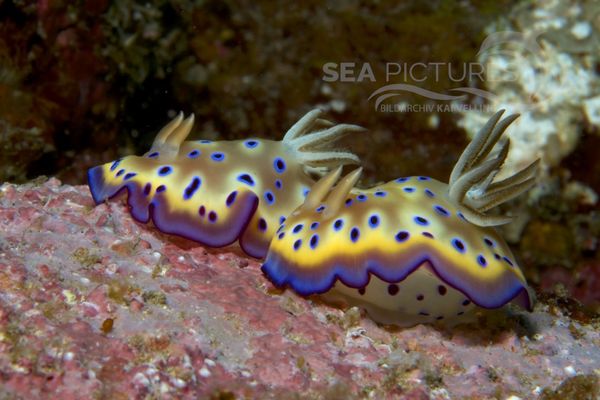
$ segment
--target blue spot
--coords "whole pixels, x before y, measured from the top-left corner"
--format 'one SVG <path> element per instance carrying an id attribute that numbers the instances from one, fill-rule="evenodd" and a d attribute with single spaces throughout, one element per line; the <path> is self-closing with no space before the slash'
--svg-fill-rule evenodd
<path id="1" fill-rule="evenodd" d="M 129 173 L 128 173 L 124 176 L 124 180 L 128 180 L 136 176 L 138 174 L 131 172 Z"/>
<path id="2" fill-rule="evenodd" d="M 120 169 L 116 174 L 116 177 L 118 177 L 124 174 L 125 172 L 125 170 L 124 169 Z"/>
<path id="3" fill-rule="evenodd" d="M 460 239 L 456 238 L 453 238 L 451 242 L 453 246 L 457 251 L 461 253 L 465 253 L 466 249 L 465 245 Z"/>
<path id="4" fill-rule="evenodd" d="M 371 215 L 369 219 L 369 225 L 371 228 L 375 228 L 379 226 L 380 220 L 378 215 Z"/>
<path id="5" fill-rule="evenodd" d="M 430 177 L 423 176 L 419 176 L 418 179 L 420 181 L 427 181 L 431 179 Z"/>
<path id="6" fill-rule="evenodd" d="M 244 142 L 244 144 L 246 147 L 251 149 L 257 147 L 259 143 L 258 141 L 254 140 L 248 140 Z"/>
<path id="7" fill-rule="evenodd" d="M 274 168 L 277 173 L 283 173 L 286 169 L 286 165 L 285 161 L 282 158 L 276 157 L 273 163 Z"/>
<path id="8" fill-rule="evenodd" d="M 226 199 L 226 206 L 229 207 L 235 202 L 237 195 L 237 191 L 232 191 L 228 196 Z"/>
<path id="9" fill-rule="evenodd" d="M 212 140 L 200 140 L 199 143 L 204 144 L 208 144 L 212 143 Z"/>
<path id="10" fill-rule="evenodd" d="M 478 255 L 477 260 L 480 265 L 480 266 L 485 267 L 487 266 L 487 261 L 483 255 Z"/>
<path id="11" fill-rule="evenodd" d="M 360 235 L 360 231 L 357 227 L 353 227 L 351 230 L 350 235 L 350 239 L 353 241 L 351 242 L 355 242 L 359 239 Z"/>
<path id="12" fill-rule="evenodd" d="M 275 197 L 271 191 L 265 191 L 264 196 L 265 199 L 269 205 L 273 204 L 275 200 Z"/>
<path id="13" fill-rule="evenodd" d="M 430 189 L 425 189 L 424 191 L 427 196 L 432 198 L 436 196 L 435 195 Z"/>
<path id="14" fill-rule="evenodd" d="M 445 208 L 439 205 L 435 205 L 434 208 L 437 213 L 443 216 L 448 217 L 450 214 Z"/>
<path id="15" fill-rule="evenodd" d="M 323 211 L 326 207 L 324 205 L 322 205 L 320 206 L 316 209 L 317 214 L 318 213 L 319 213 Z"/>
<path id="16" fill-rule="evenodd" d="M 144 195 L 148 196 L 150 194 L 152 186 L 151 183 L 146 183 L 146 184 L 143 191 Z"/>
<path id="17" fill-rule="evenodd" d="M 254 180 L 253 179 L 249 174 L 245 173 L 244 174 L 240 174 L 237 178 L 237 180 L 241 182 L 250 186 L 254 186 L 255 184 Z"/>
<path id="18" fill-rule="evenodd" d="M 191 198 L 201 185 L 201 179 L 198 177 L 194 177 L 192 181 L 186 188 L 184 191 L 184 200 L 188 200 Z"/>
<path id="19" fill-rule="evenodd" d="M 282 187 L 282 181 L 279 179 L 278 178 L 275 182 L 275 186 L 277 189 L 281 189 Z"/>
<path id="20" fill-rule="evenodd" d="M 302 191 L 304 197 L 306 197 L 310 191 L 310 189 L 308 188 L 303 188 Z"/>
<path id="21" fill-rule="evenodd" d="M 353 202 L 354 201 L 350 198 L 346 199 L 345 203 L 346 207 L 350 206 Z"/>
<path id="22" fill-rule="evenodd" d="M 119 160 L 114 161 L 110 168 L 110 170 L 111 172 L 115 170 L 121 162 L 121 159 L 117 159 Z"/>
<path id="23" fill-rule="evenodd" d="M 296 250 L 297 251 L 300 247 L 302 243 L 302 241 L 303 240 L 299 239 L 295 241 L 293 245 L 294 250 Z"/>
<path id="24" fill-rule="evenodd" d="M 335 231 L 339 231 L 343 227 L 344 223 L 342 219 L 338 219 L 334 222 L 333 226 Z"/>
<path id="25" fill-rule="evenodd" d="M 514 266 L 512 262 L 508 257 L 504 256 L 503 255 L 502 259 L 507 262 L 510 266 Z"/>
<path id="26" fill-rule="evenodd" d="M 162 166 L 158 171 L 159 176 L 166 176 L 172 173 L 172 167 L 168 166 Z"/>
<path id="27" fill-rule="evenodd" d="M 187 154 L 188 158 L 196 158 L 201 154 L 199 150 L 196 149 L 191 151 Z"/>
<path id="28" fill-rule="evenodd" d="M 400 177 L 402 178 L 397 178 L 396 181 L 398 183 L 402 183 L 406 182 L 410 180 L 410 177 Z"/>
<path id="29" fill-rule="evenodd" d="M 159 152 L 154 152 L 150 154 L 149 153 L 148 158 L 154 158 L 159 156 Z"/>
<path id="30" fill-rule="evenodd" d="M 297 224 L 293 229 L 293 233 L 296 234 L 300 232 L 303 228 L 303 224 Z"/>
<path id="31" fill-rule="evenodd" d="M 285 225 L 283 224 L 281 224 L 278 229 L 277 232 L 278 233 L 280 232 L 284 229 Z"/>
<path id="32" fill-rule="evenodd" d="M 281 232 L 280 234 L 279 232 L 278 239 L 281 240 L 284 238 L 285 234 L 285 232 Z"/>
<path id="33" fill-rule="evenodd" d="M 165 185 L 161 185 L 157 187 L 156 192 L 157 193 L 164 192 L 166 190 L 166 186 Z"/>
<path id="34" fill-rule="evenodd" d="M 210 222 L 216 222 L 217 218 L 217 213 L 214 211 L 210 211 L 208 215 L 208 218 Z"/>
<path id="35" fill-rule="evenodd" d="M 387 192 L 383 191 L 378 191 L 374 193 L 375 196 L 380 197 L 385 197 L 387 194 Z"/>
<path id="36" fill-rule="evenodd" d="M 203 217 L 205 215 L 206 211 L 206 210 L 205 206 L 201 205 L 203 206 L 200 206 L 199 211 L 199 215 Z"/>
<path id="37" fill-rule="evenodd" d="M 258 229 L 263 232 L 267 230 L 267 224 L 264 218 L 260 218 L 258 222 Z"/>
<path id="38" fill-rule="evenodd" d="M 484 241 L 487 246 L 491 247 L 495 247 L 495 243 L 490 239 L 486 237 L 485 239 L 484 237 Z"/>
<path id="39" fill-rule="evenodd" d="M 467 221 L 467 220 L 461 212 L 459 212 L 461 211 L 457 212 L 458 217 L 465 221 Z"/>
<path id="40" fill-rule="evenodd" d="M 405 241 L 410 237 L 410 233 L 407 231 L 399 231 L 395 236 L 396 241 L 400 242 L 404 242 Z"/>
<path id="41" fill-rule="evenodd" d="M 432 235 L 430 232 L 424 231 L 423 230 L 422 235 L 429 238 L 434 239 L 433 233 Z"/>
<path id="42" fill-rule="evenodd" d="M 284 223 L 286 219 L 285 216 L 280 216 L 279 222 L 281 223 L 279 224 L 283 224 Z"/>
<path id="43" fill-rule="evenodd" d="M 319 223 L 320 222 L 314 222 L 310 225 L 310 229 L 313 230 L 315 230 L 317 227 L 318 229 Z"/>
<path id="44" fill-rule="evenodd" d="M 414 216 L 414 222 L 419 225 L 424 226 L 425 226 L 429 225 L 429 221 L 426 219 L 420 216 L 416 216 L 415 218 Z"/>
<path id="45" fill-rule="evenodd" d="M 494 252 L 494 256 L 496 260 L 500 260 L 501 258 L 499 254 L 495 253 Z"/>
<path id="46" fill-rule="evenodd" d="M 225 156 L 225 154 L 221 152 L 215 152 L 211 154 L 211 159 L 217 162 L 220 162 L 224 160 Z"/>
<path id="47" fill-rule="evenodd" d="M 404 187 L 403 190 L 404 191 L 408 193 L 411 193 L 415 191 L 415 188 L 413 187 Z"/>
<path id="48" fill-rule="evenodd" d="M 311 237 L 310 241 L 310 245 L 311 249 L 315 249 L 318 244 L 319 240 L 319 236 L 316 234 L 315 234 Z"/>
<path id="49" fill-rule="evenodd" d="M 365 194 L 361 194 L 356 197 L 357 201 L 362 202 L 363 202 L 367 200 L 367 196 Z"/>

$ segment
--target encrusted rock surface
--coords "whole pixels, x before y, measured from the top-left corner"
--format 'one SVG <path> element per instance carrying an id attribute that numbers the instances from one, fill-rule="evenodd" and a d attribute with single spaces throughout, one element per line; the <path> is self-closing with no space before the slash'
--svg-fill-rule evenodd
<path id="1" fill-rule="evenodd" d="M 86 186 L 62 186 L 58 180 L 20 185 L 3 184 L 0 188 L 0 392 L 2 398 L 171 398 L 305 398 L 508 399 L 554 398 L 577 392 L 590 397 L 597 395 L 600 370 L 600 337 L 598 321 L 590 318 L 570 319 L 559 302 L 540 304 L 532 315 L 514 310 L 481 318 L 479 325 L 446 329 L 423 325 L 401 330 L 378 326 L 355 309 L 344 311 L 276 289 L 260 274 L 260 262 L 244 257 L 237 248 L 214 250 L 162 235 L 153 228 L 133 222 L 122 200 L 94 207 Z"/>

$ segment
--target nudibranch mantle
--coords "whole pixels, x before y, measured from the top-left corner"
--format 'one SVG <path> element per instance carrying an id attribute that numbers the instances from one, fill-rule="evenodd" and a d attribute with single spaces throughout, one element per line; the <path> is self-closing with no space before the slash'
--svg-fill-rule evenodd
<path id="1" fill-rule="evenodd" d="M 353 188 L 361 173 L 360 169 L 349 174 L 333 187 L 342 172 L 339 168 L 317 182 L 303 204 L 280 227 L 272 241 L 262 269 L 268 278 L 278 287 L 288 286 L 301 295 L 326 294 L 330 297 L 342 298 L 348 303 L 362 306 L 375 321 L 406 326 L 443 320 L 452 323 L 462 320 L 477 308 L 498 308 L 511 301 L 527 309 L 532 310 L 534 297 L 510 249 L 492 225 L 506 222 L 507 217 L 487 216 L 481 210 L 490 200 L 496 204 L 517 195 L 531 186 L 535 164 L 516 176 L 502 182 L 501 198 L 487 195 L 499 187 L 490 176 L 496 174 L 506 154 L 508 143 L 498 152 L 489 157 L 490 151 L 508 124 L 505 120 L 496 126 L 499 114 L 494 123 L 485 127 L 478 139 L 480 145 L 469 146 L 457 164 L 462 172 L 453 174 L 455 184 L 461 185 L 461 177 L 470 175 L 469 184 L 461 189 L 424 176 L 400 178 L 370 189 L 362 190 Z M 477 203 L 469 196 L 472 187 L 478 191 Z"/>
<path id="2" fill-rule="evenodd" d="M 357 163 L 358 159 L 354 154 L 328 149 L 330 143 L 345 134 L 365 130 L 357 126 L 344 124 L 336 125 L 319 118 L 320 110 L 313 110 L 307 114 L 288 131 L 282 141 L 253 138 L 230 141 L 212 141 L 206 140 L 184 141 L 193 126 L 193 116 L 183 120 L 182 113 L 163 128 L 157 136 L 151 149 L 143 156 L 129 156 L 88 170 L 89 187 L 95 202 L 100 203 L 126 191 L 131 214 L 137 221 L 145 223 L 151 220 L 160 231 L 184 237 L 212 247 L 226 246 L 239 239 L 240 245 L 247 254 L 259 258 L 264 257 L 270 241 L 279 225 L 304 199 L 314 182 L 309 174 L 326 172 L 331 165 Z"/>

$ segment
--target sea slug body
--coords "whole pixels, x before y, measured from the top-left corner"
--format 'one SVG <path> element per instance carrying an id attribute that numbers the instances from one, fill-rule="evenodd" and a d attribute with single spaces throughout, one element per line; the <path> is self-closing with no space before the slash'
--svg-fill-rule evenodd
<path id="1" fill-rule="evenodd" d="M 512 252 L 493 226 L 509 222 L 510 217 L 487 214 L 488 210 L 528 190 L 535 182 L 537 162 L 505 180 L 494 182 L 495 177 L 508 153 L 509 140 L 499 144 L 500 150 L 494 153 L 493 148 L 515 116 L 500 121 L 500 111 L 486 125 L 467 147 L 454 168 L 449 185 L 425 176 L 404 177 L 366 190 L 354 189 L 362 170 L 357 169 L 340 180 L 341 168 L 332 171 L 315 184 L 303 204 L 282 223 L 272 241 L 262 269 L 266 276 L 278 287 L 289 287 L 301 295 L 324 294 L 328 298 L 363 307 L 373 319 L 379 322 L 407 326 L 422 323 L 444 322 L 454 324 L 464 320 L 478 308 L 494 309 L 512 301 L 527 309 L 532 310 L 534 298 Z"/>
<path id="2" fill-rule="evenodd" d="M 312 110 L 292 126 L 281 141 L 252 138 L 231 141 L 185 140 L 192 129 L 194 120 L 193 115 L 184 120 L 181 113 L 158 133 L 150 150 L 144 156 L 128 156 L 88 170 L 88 181 L 91 193 L 97 205 L 126 191 L 131 214 L 137 221 L 145 223 L 151 220 L 160 231 L 184 237 L 212 247 L 222 247 L 239 240 L 240 246 L 249 256 L 263 258 L 277 228 L 296 207 L 301 204 L 314 182 L 310 174 L 323 174 L 333 166 L 358 162 L 358 158 L 352 153 L 332 149 L 330 144 L 345 134 L 364 131 L 359 126 L 343 124 L 336 125 L 320 118 L 320 110 Z"/>

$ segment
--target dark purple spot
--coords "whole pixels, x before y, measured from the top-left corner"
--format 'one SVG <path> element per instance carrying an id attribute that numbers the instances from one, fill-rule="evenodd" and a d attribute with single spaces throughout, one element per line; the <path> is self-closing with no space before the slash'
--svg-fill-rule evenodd
<path id="1" fill-rule="evenodd" d="M 316 209 L 317 214 L 318 213 L 319 213 L 323 211 L 326 207 L 324 205 L 322 205 L 320 206 Z"/>
<path id="2" fill-rule="evenodd" d="M 350 239 L 353 241 L 351 242 L 356 242 L 359 238 L 360 234 L 360 230 L 356 227 L 353 227 L 351 230 L 350 235 Z"/>
<path id="3" fill-rule="evenodd" d="M 294 250 L 298 250 L 301 247 L 302 241 L 303 240 L 299 239 L 295 241 L 293 245 Z"/>
<path id="4" fill-rule="evenodd" d="M 430 177 L 423 176 L 419 176 L 418 179 L 420 181 L 427 181 L 431 179 Z"/>
<path id="5" fill-rule="evenodd" d="M 303 228 L 303 224 L 297 224 L 293 229 L 293 233 L 296 234 L 300 232 Z"/>
<path id="6" fill-rule="evenodd" d="M 460 212 L 457 212 L 458 217 L 465 221 L 467 221 L 463 214 L 459 211 Z"/>
<path id="7" fill-rule="evenodd" d="M 387 290 L 388 290 L 388 294 L 392 296 L 397 294 L 399 292 L 399 288 L 397 284 L 389 284 Z"/>
<path id="8" fill-rule="evenodd" d="M 196 149 L 194 149 L 188 153 L 188 158 L 196 158 L 200 155 L 200 151 Z"/>
<path id="9" fill-rule="evenodd" d="M 260 218 L 258 222 L 258 229 L 263 232 L 267 230 L 267 224 L 264 218 Z"/>
<path id="10" fill-rule="evenodd" d="M 117 159 L 119 160 L 114 161 L 110 168 L 110 170 L 111 172 L 115 170 L 117 168 L 121 161 L 121 159 Z"/>
<path id="11" fill-rule="evenodd" d="M 201 185 L 201 179 L 198 177 L 194 177 L 192 181 L 186 188 L 184 191 L 184 200 L 188 200 L 191 198 Z"/>
<path id="12" fill-rule="evenodd" d="M 247 148 L 254 148 L 258 145 L 258 141 L 254 140 L 248 140 L 244 142 L 244 143 Z"/>
<path id="13" fill-rule="evenodd" d="M 211 155 L 211 159 L 217 162 L 220 162 L 224 160 L 225 156 L 225 154 L 221 152 L 213 152 Z"/>
<path id="14" fill-rule="evenodd" d="M 316 229 L 319 225 L 319 222 L 314 222 L 310 225 L 310 229 L 312 230 Z"/>
<path id="15" fill-rule="evenodd" d="M 319 240 L 319 236 L 316 234 L 315 234 L 311 237 L 310 242 L 310 247 L 313 249 L 315 249 L 318 244 Z"/>
<path id="16" fill-rule="evenodd" d="M 441 320 L 445 317 L 441 316 L 436 317 L 436 320 Z"/>
<path id="17" fill-rule="evenodd" d="M 432 198 L 436 196 L 435 195 L 430 189 L 425 189 L 424 191 L 426 195 Z"/>
<path id="18" fill-rule="evenodd" d="M 464 314 L 464 313 L 465 312 L 461 311 L 457 313 L 457 316 L 460 316 Z"/>
<path id="19" fill-rule="evenodd" d="M 151 183 L 146 183 L 146 184 L 143 191 L 144 195 L 148 196 L 150 194 L 152 186 Z"/>
<path id="20" fill-rule="evenodd" d="M 433 233 L 432 235 L 430 232 L 424 231 L 423 230 L 422 235 L 429 238 L 434 239 Z"/>
<path id="21" fill-rule="evenodd" d="M 383 191 L 378 191 L 374 193 L 375 196 L 380 197 L 385 197 L 387 194 L 387 192 Z"/>
<path id="22" fill-rule="evenodd" d="M 491 247 L 495 247 L 495 243 L 490 239 L 486 237 L 485 239 L 484 237 L 484 241 L 487 246 Z"/>
<path id="23" fill-rule="evenodd" d="M 279 224 L 283 224 L 285 222 L 286 218 L 285 216 L 280 216 L 279 222 L 281 223 Z"/>
<path id="24" fill-rule="evenodd" d="M 420 315 L 425 316 L 429 316 L 430 314 L 426 312 L 421 311 L 419 314 Z"/>
<path id="25" fill-rule="evenodd" d="M 124 176 L 124 180 L 128 180 L 136 176 L 138 174 L 131 172 L 129 173 L 128 173 Z"/>
<path id="26" fill-rule="evenodd" d="M 487 266 L 487 261 L 483 255 L 479 255 L 477 258 L 477 260 L 480 265 L 480 266 L 485 267 Z"/>
<path id="27" fill-rule="evenodd" d="M 148 158 L 154 158 L 159 156 L 159 152 L 154 152 L 150 154 L 149 153 Z"/>
<path id="28" fill-rule="evenodd" d="M 275 182 L 275 186 L 277 189 L 281 189 L 282 187 L 282 181 L 279 179 L 278 178 Z"/>
<path id="29" fill-rule="evenodd" d="M 429 225 L 429 221 L 426 219 L 420 216 L 416 216 L 415 218 L 414 216 L 414 222 L 418 224 L 418 225 L 425 226 Z"/>
<path id="30" fill-rule="evenodd" d="M 265 199 L 269 205 L 273 204 L 275 200 L 275 198 L 274 194 L 270 191 L 265 191 L 264 196 Z"/>
<path id="31" fill-rule="evenodd" d="M 358 200 L 356 201 L 363 202 L 367 200 L 367 196 L 365 194 L 362 194 L 358 195 L 356 199 Z"/>
<path id="32" fill-rule="evenodd" d="M 447 288 L 443 285 L 439 285 L 438 288 L 438 293 L 443 296 L 444 295 L 447 293 Z"/>
<path id="33" fill-rule="evenodd" d="M 349 198 L 345 200 L 345 204 L 347 207 L 351 205 L 353 201 L 351 198 Z"/>
<path id="34" fill-rule="evenodd" d="M 404 187 L 403 190 L 404 192 L 411 193 L 415 191 L 415 188 L 413 187 Z"/>
<path id="35" fill-rule="evenodd" d="M 416 300 L 419 301 L 423 301 L 424 299 L 424 295 L 420 294 L 416 296 Z"/>
<path id="36" fill-rule="evenodd" d="M 494 252 L 494 256 L 496 260 L 500 260 L 501 258 L 501 256 L 499 254 L 495 253 Z"/>
<path id="37" fill-rule="evenodd" d="M 358 289 L 358 293 L 361 295 L 364 295 L 366 291 L 365 287 L 362 287 Z"/>
<path id="38" fill-rule="evenodd" d="M 125 170 L 124 169 L 120 169 L 116 174 L 116 177 L 118 177 L 124 174 L 125 172 Z"/>
<path id="39" fill-rule="evenodd" d="M 470 300 L 466 299 L 462 302 L 463 307 L 464 306 L 468 306 L 471 302 Z"/>
<path id="40" fill-rule="evenodd" d="M 410 177 L 400 177 L 402 178 L 397 178 L 396 181 L 397 183 L 401 183 L 406 182 L 410 180 Z"/>
<path id="41" fill-rule="evenodd" d="M 453 238 L 451 242 L 453 246 L 457 251 L 461 253 L 465 253 L 466 249 L 465 245 L 464 244 L 460 239 L 456 238 Z"/>
<path id="42" fill-rule="evenodd" d="M 200 140 L 199 143 L 204 144 L 208 144 L 212 143 L 212 140 Z"/>
<path id="43" fill-rule="evenodd" d="M 439 205 L 435 205 L 434 208 L 437 213 L 441 215 L 446 217 L 450 215 L 450 213 L 443 207 Z"/>
<path id="44" fill-rule="evenodd" d="M 369 219 L 369 225 L 371 228 L 375 228 L 379 226 L 380 220 L 378 215 L 371 215 Z"/>
<path id="45" fill-rule="evenodd" d="M 280 234 L 279 232 L 278 239 L 281 240 L 284 238 L 285 234 L 285 232 L 281 232 Z"/>
<path id="46" fill-rule="evenodd" d="M 244 174 L 240 174 L 237 178 L 237 180 L 241 182 L 250 186 L 254 186 L 255 184 L 254 180 L 253 179 L 249 174 L 245 173 Z"/>
<path id="47" fill-rule="evenodd" d="M 343 221 L 342 219 L 338 219 L 334 222 L 333 226 L 335 231 L 339 231 L 343 226 Z"/>
<path id="48" fill-rule="evenodd" d="M 396 241 L 401 242 L 402 242 L 406 241 L 409 237 L 410 235 L 408 231 L 399 231 L 395 236 Z"/>
<path id="49" fill-rule="evenodd" d="M 217 219 L 217 213 L 214 211 L 210 211 L 208 215 L 208 217 L 209 221 L 214 223 Z"/>
<path id="50" fill-rule="evenodd" d="M 166 190 L 166 186 L 164 185 L 159 185 L 156 190 L 156 193 L 160 193 L 165 191 Z"/>
<path id="51" fill-rule="evenodd" d="M 158 173 L 160 176 L 166 176 L 172 173 L 172 167 L 168 166 L 161 166 L 163 167 L 159 168 Z"/>
<path id="52" fill-rule="evenodd" d="M 512 262 L 508 257 L 504 256 L 503 257 L 502 256 L 503 260 L 507 262 L 510 266 L 514 266 Z"/>
<path id="53" fill-rule="evenodd" d="M 228 196 L 226 199 L 226 206 L 229 207 L 235 202 L 237 195 L 237 191 L 232 191 Z"/>
<path id="54" fill-rule="evenodd" d="M 279 173 L 283 173 L 286 169 L 286 165 L 285 161 L 281 158 L 277 157 L 278 158 L 275 158 L 273 165 L 276 172 Z"/>
<path id="55" fill-rule="evenodd" d="M 204 216 L 206 212 L 205 206 L 201 205 L 203 206 L 200 206 L 199 210 L 199 214 L 200 216 Z"/>

